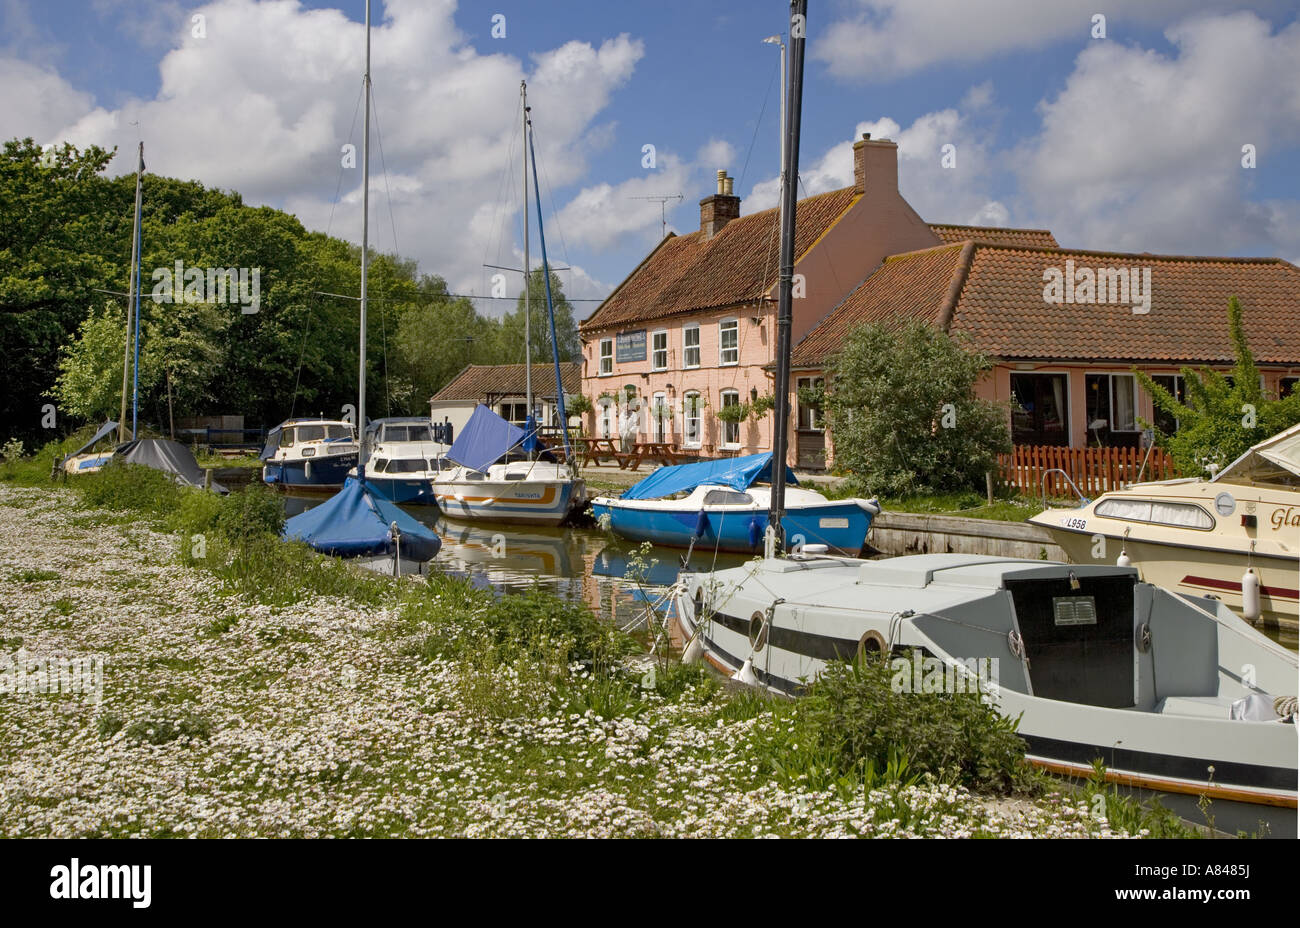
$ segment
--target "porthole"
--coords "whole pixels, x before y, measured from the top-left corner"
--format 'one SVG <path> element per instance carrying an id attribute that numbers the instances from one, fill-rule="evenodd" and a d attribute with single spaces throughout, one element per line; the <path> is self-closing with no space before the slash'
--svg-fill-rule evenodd
<path id="1" fill-rule="evenodd" d="M 880 632 L 873 629 L 865 632 L 860 639 L 858 645 L 858 657 L 863 658 L 867 656 L 879 656 L 884 653 L 886 644 L 884 637 Z"/>
<path id="2" fill-rule="evenodd" d="M 768 631 L 765 614 L 757 610 L 751 617 L 749 627 L 749 639 L 755 653 L 762 651 L 767 641 Z"/>

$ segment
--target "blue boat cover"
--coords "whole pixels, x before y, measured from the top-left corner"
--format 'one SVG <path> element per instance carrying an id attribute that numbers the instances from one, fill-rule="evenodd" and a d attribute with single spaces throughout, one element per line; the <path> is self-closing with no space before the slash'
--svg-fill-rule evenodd
<path id="1" fill-rule="evenodd" d="M 529 414 L 525 423 L 524 430 L 526 434 L 521 446 L 522 450 L 529 453 L 537 453 L 545 450 L 545 446 L 541 442 L 538 432 L 538 427 L 534 416 Z"/>
<path id="2" fill-rule="evenodd" d="M 259 460 L 266 461 L 273 457 L 278 447 L 283 425 L 278 425 L 270 430 L 267 434 L 267 439 L 263 449 L 259 456 Z"/>
<path id="3" fill-rule="evenodd" d="M 318 552 L 343 557 L 392 554 L 395 548 L 389 526 L 396 521 L 400 532 L 402 557 L 420 561 L 431 560 L 441 548 L 441 540 L 436 534 L 393 503 L 380 496 L 362 481 L 349 476 L 340 491 L 323 503 L 287 520 L 283 533 L 284 539 L 301 539 Z"/>
<path id="4" fill-rule="evenodd" d="M 689 492 L 703 484 L 719 485 L 742 491 L 755 483 L 770 482 L 772 473 L 772 452 L 765 452 L 746 456 L 661 467 L 623 493 L 621 499 L 652 499 L 666 497 L 679 492 Z M 793 471 L 786 467 L 786 483 L 792 485 L 798 484 Z"/>
<path id="5" fill-rule="evenodd" d="M 445 456 L 458 464 L 476 471 L 485 472 L 488 467 L 524 441 L 528 433 L 510 423 L 481 403 L 475 409 L 469 420 Z"/>

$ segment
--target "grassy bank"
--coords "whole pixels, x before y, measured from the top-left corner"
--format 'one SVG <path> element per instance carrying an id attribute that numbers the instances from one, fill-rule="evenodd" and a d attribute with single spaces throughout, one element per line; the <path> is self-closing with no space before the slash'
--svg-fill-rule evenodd
<path id="1" fill-rule="evenodd" d="M 1025 766 L 1020 740 L 973 695 L 893 695 L 877 666 L 838 667 L 805 699 L 792 701 L 727 690 L 699 667 L 648 657 L 643 642 L 602 623 L 585 607 L 542 592 L 499 598 L 442 574 L 396 582 L 277 540 L 280 501 L 259 488 L 219 498 L 166 484 L 159 473 L 111 467 L 68 491 L 0 486 L 0 591 L 6 604 L 0 630 L 6 653 L 105 655 L 102 702 L 76 695 L 31 693 L 0 698 L 0 835 L 331 835 L 966 836 L 1182 833 L 1167 815 L 1143 813 L 1114 796 L 1099 817 L 1088 791 L 1067 794 Z"/>

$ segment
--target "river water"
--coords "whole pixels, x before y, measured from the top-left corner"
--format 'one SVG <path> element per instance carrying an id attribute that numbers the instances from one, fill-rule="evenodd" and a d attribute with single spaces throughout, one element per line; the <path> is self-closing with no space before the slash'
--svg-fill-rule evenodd
<path id="1" fill-rule="evenodd" d="M 638 552 L 637 546 L 598 528 L 571 527 L 554 528 L 457 522 L 442 517 L 436 507 L 410 506 L 403 509 L 436 532 L 444 543 L 435 563 L 441 569 L 468 578 L 475 586 L 503 593 L 524 591 L 538 584 L 569 600 L 585 602 L 601 617 L 627 627 L 645 616 L 645 599 L 660 596 L 674 581 L 685 550 L 653 547 L 644 568 L 633 572 L 644 579 L 637 582 L 628 579 L 629 562 Z M 748 556 L 699 550 L 692 553 L 689 567 L 699 570 L 737 566 L 748 560 Z M 303 496 L 286 495 L 285 511 L 290 517 L 324 501 L 322 495 Z M 1259 631 L 1293 651 L 1298 647 L 1296 630 L 1264 627 Z"/>
<path id="2" fill-rule="evenodd" d="M 539 585 L 568 600 L 587 603 L 600 617 L 626 627 L 645 615 L 645 601 L 662 595 L 675 580 L 685 550 L 654 547 L 642 567 L 633 570 L 636 581 L 627 578 L 631 560 L 638 555 L 638 547 L 598 528 L 569 527 L 557 528 L 460 522 L 443 518 L 436 507 L 406 506 L 401 508 L 436 532 L 444 543 L 434 563 L 439 569 L 467 578 L 474 586 L 502 593 L 525 591 Z M 703 570 L 736 566 L 748 560 L 747 556 L 700 550 L 692 553 L 690 567 Z M 328 497 L 288 495 L 284 506 L 290 517 L 321 503 Z"/>

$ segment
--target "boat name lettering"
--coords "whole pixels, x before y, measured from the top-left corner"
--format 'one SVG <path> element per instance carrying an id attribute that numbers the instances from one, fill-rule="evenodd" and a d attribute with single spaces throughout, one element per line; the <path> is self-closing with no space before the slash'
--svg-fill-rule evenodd
<path id="1" fill-rule="evenodd" d="M 1291 526 L 1300 527 L 1300 509 L 1294 506 L 1289 506 L 1284 509 L 1280 508 L 1274 510 L 1270 517 L 1270 521 L 1274 530 L 1278 530 L 1285 526 Z"/>

